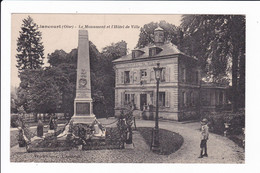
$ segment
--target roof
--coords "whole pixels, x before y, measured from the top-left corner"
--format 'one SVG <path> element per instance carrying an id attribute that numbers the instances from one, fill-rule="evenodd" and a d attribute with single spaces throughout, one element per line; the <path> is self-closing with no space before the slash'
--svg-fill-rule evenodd
<path id="1" fill-rule="evenodd" d="M 113 63 L 125 61 L 135 60 L 138 59 L 149 58 L 149 48 L 156 47 L 157 47 L 163 50 L 159 52 L 159 53 L 154 56 L 153 56 L 150 58 L 159 57 L 170 55 L 177 55 L 181 54 L 187 56 L 178 49 L 177 46 L 171 43 L 166 43 L 160 46 L 150 45 L 143 48 L 137 49 L 134 50 L 138 50 L 144 52 L 143 54 L 133 59 L 131 53 L 127 55 L 121 57 L 113 61 Z M 194 57 L 193 59 L 195 59 Z"/>
<path id="2" fill-rule="evenodd" d="M 212 88 L 227 89 L 229 86 L 228 85 L 214 82 L 208 82 L 202 81 L 201 86 L 203 88 Z"/>
<path id="3" fill-rule="evenodd" d="M 160 27 L 158 27 L 153 31 L 162 31 L 164 30 Z"/>

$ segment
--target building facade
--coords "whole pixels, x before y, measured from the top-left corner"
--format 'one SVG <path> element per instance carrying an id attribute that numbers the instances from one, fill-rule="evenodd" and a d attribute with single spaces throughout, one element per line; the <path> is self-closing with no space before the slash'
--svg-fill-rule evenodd
<path id="1" fill-rule="evenodd" d="M 119 115 L 122 108 L 128 105 L 134 105 L 135 110 L 133 114 L 142 116 L 143 112 L 154 112 L 153 108 L 156 104 L 156 81 L 153 68 L 157 66 L 158 61 L 163 69 L 160 82 L 159 93 L 159 117 L 166 119 L 177 120 L 195 119 L 199 117 L 200 99 L 200 89 L 201 73 L 198 67 L 198 62 L 196 58 L 189 57 L 177 49 L 177 47 L 171 43 L 165 41 L 164 36 L 164 32 L 161 28 L 157 28 L 154 33 L 155 44 L 144 47 L 144 48 L 132 50 L 132 53 L 122 57 L 113 61 L 116 75 L 115 86 L 115 114 Z"/>

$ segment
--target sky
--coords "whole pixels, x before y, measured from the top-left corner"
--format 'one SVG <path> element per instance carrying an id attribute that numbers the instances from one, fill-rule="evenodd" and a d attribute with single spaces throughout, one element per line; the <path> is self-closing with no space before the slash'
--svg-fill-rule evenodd
<path id="1" fill-rule="evenodd" d="M 78 45 L 78 30 L 83 29 L 87 29 L 89 34 L 89 40 L 93 42 L 100 52 L 104 47 L 122 40 L 126 41 L 128 50 L 132 50 L 137 44 L 141 27 L 145 24 L 152 22 L 159 22 L 160 20 L 164 20 L 169 23 L 179 26 L 181 22 L 181 15 L 133 15 L 107 14 L 103 15 L 83 14 L 12 14 L 11 23 L 11 86 L 15 86 L 18 87 L 20 82 L 18 76 L 18 72 L 16 66 L 17 62 L 15 56 L 17 53 L 16 49 L 17 40 L 19 36 L 19 32 L 23 23 L 22 20 L 28 17 L 28 15 L 32 17 L 35 23 L 38 25 L 39 29 L 42 33 L 42 40 L 44 48 L 45 65 L 48 65 L 47 60 L 47 55 L 57 50 L 62 49 L 68 53 Z"/>

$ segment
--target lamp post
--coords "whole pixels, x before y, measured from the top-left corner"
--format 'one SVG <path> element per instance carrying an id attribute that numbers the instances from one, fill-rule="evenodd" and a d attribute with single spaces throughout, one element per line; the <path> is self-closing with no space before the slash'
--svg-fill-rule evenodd
<path id="1" fill-rule="evenodd" d="M 158 115 L 159 103 L 158 105 L 159 97 L 159 82 L 161 77 L 161 73 L 163 68 L 160 67 L 160 63 L 157 63 L 157 67 L 154 67 L 155 77 L 155 78 L 157 82 L 156 99 L 156 108 L 155 125 L 155 129 L 154 127 L 153 131 L 152 146 L 151 147 L 152 151 L 159 151 L 159 132 L 158 119 Z"/>

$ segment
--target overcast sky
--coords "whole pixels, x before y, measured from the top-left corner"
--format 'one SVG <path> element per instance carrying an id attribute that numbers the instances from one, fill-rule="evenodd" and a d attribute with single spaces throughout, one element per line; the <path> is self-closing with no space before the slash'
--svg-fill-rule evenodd
<path id="1" fill-rule="evenodd" d="M 136 45 L 139 37 L 140 29 L 143 25 L 152 22 L 159 22 L 160 20 L 164 20 L 169 23 L 179 26 L 181 22 L 181 15 L 97 15 L 75 14 L 30 14 L 36 24 L 40 27 L 39 29 L 42 33 L 42 41 L 45 49 L 44 53 L 45 59 L 45 63 L 47 66 L 47 55 L 53 52 L 58 49 L 62 49 L 68 53 L 73 49 L 77 48 L 78 40 L 78 31 L 80 28 L 80 26 L 85 27 L 85 25 L 92 26 L 105 26 L 105 28 L 87 28 L 89 34 L 89 38 L 97 47 L 100 52 L 104 47 L 122 40 L 126 41 L 128 50 L 132 50 Z M 12 46 L 11 59 L 12 69 L 11 78 L 11 86 L 19 86 L 19 80 L 16 66 L 16 60 L 15 56 L 17 52 L 16 51 L 17 38 L 19 37 L 19 32 L 21 29 L 23 19 L 28 17 L 28 14 L 12 14 L 12 38 L 11 42 Z M 47 26 L 51 28 L 43 28 L 40 26 Z"/>

